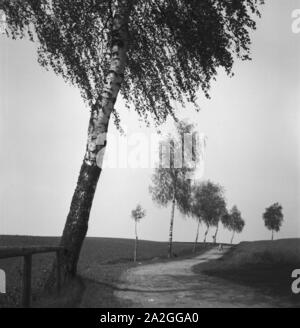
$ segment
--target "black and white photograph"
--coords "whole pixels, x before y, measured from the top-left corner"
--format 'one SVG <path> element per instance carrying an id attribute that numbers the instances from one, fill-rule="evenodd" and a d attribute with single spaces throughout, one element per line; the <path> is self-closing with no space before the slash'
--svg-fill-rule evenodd
<path id="1" fill-rule="evenodd" d="M 300 308 L 300 0 L 0 0 L 0 306 L 0 314 L 8 308 L 54 308 L 99 309 L 94 314 L 99 325 L 118 326 L 165 323 L 200 324 L 201 309 L 240 308 Z"/>

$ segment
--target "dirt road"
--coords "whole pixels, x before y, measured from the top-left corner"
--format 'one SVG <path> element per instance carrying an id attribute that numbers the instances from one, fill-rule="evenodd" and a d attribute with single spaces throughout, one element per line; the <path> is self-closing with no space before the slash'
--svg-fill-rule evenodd
<path id="1" fill-rule="evenodd" d="M 128 270 L 121 278 L 122 282 L 114 293 L 120 300 L 129 301 L 132 307 L 228 307 L 275 307 L 288 306 L 285 301 L 275 299 L 261 293 L 257 290 L 232 283 L 225 280 L 201 274 L 196 274 L 191 270 L 194 265 L 221 257 L 229 248 L 225 248 L 223 252 L 219 252 L 216 247 L 199 256 L 191 259 L 179 260 L 168 262 L 145 265 Z"/>

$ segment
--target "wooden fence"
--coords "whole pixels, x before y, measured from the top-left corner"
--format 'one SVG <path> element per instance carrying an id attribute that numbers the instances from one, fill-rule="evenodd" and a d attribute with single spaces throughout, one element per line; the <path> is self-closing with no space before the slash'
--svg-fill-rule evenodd
<path id="1" fill-rule="evenodd" d="M 19 257 L 23 257 L 23 267 L 22 300 L 22 307 L 29 308 L 31 304 L 31 296 L 32 292 L 31 288 L 32 276 L 32 257 L 34 254 L 51 253 L 56 253 L 57 261 L 56 271 L 57 287 L 58 293 L 61 288 L 61 255 L 64 250 L 64 247 L 45 247 L 34 246 L 30 247 L 0 247 L 0 259 L 3 259 Z"/>

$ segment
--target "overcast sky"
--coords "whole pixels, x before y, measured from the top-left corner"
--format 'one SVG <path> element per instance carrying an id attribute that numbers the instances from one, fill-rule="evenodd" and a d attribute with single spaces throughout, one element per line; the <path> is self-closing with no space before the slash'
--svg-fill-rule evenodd
<path id="1" fill-rule="evenodd" d="M 262 216 L 265 208 L 275 202 L 279 202 L 283 205 L 285 221 L 278 238 L 300 237 L 299 208 L 299 177 L 300 149 L 299 138 L 300 34 L 293 34 L 291 29 L 292 21 L 291 15 L 293 10 L 300 7 L 300 0 L 271 0 L 264 6 L 262 19 L 258 23 L 258 30 L 252 35 L 252 62 L 237 62 L 235 66 L 235 76 L 231 79 L 221 72 L 212 88 L 210 101 L 199 95 L 200 113 L 195 113 L 190 109 L 182 110 L 179 115 L 197 123 L 199 131 L 207 136 L 204 178 L 223 184 L 226 190 L 226 196 L 229 206 L 236 204 L 240 209 L 246 222 L 245 230 L 236 240 L 270 239 L 270 233 L 264 227 Z M 77 89 L 65 83 L 52 72 L 45 71 L 37 64 L 35 45 L 26 41 L 11 41 L 0 35 L 0 192 L 0 234 L 61 235 L 84 153 L 89 115 Z M 120 169 L 104 169 L 100 178 L 90 219 L 88 236 L 123 237 L 133 238 L 134 227 L 130 215 L 131 209 L 139 202 L 147 211 L 147 216 L 139 226 L 140 238 L 167 241 L 170 215 L 170 207 L 163 209 L 157 207 L 152 201 L 148 191 L 152 169 Z M 175 214 L 174 239 L 180 241 L 193 241 L 197 224 L 193 220 L 183 218 L 177 210 Z M 122 124 L 128 127 L 128 134 L 139 132 L 148 135 L 154 131 L 139 122 L 135 113 L 127 111 L 121 99 L 116 106 L 122 116 Z M 222 228 L 219 234 L 221 240 L 228 242 L 231 237 Z M 115 147 L 112 142 L 108 146 L 108 152 L 113 152 Z M 118 133 L 111 123 L 110 130 L 114 135 Z"/>

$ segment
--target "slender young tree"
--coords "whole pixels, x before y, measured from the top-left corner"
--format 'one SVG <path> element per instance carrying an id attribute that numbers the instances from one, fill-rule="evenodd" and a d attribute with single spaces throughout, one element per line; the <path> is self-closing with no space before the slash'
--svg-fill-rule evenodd
<path id="1" fill-rule="evenodd" d="M 201 221 L 201 216 L 200 218 L 196 218 L 197 222 L 197 225 L 196 236 L 193 248 L 193 253 L 195 253 L 197 249 L 197 246 L 199 237 L 199 233 Z"/>
<path id="2" fill-rule="evenodd" d="M 137 225 L 140 221 L 141 219 L 145 217 L 146 213 L 146 211 L 142 208 L 140 204 L 139 203 L 133 211 L 132 209 L 131 215 L 135 223 L 135 238 L 134 255 L 134 262 L 136 262 L 137 258 L 138 244 L 138 240 Z"/>
<path id="3" fill-rule="evenodd" d="M 188 214 L 190 197 L 190 181 L 196 167 L 198 153 L 197 149 L 193 149 L 192 144 L 186 143 L 186 148 L 191 147 L 189 152 L 185 148 L 184 140 L 187 135 L 193 137 L 194 129 L 194 125 L 182 121 L 177 123 L 176 128 L 176 135 L 174 136 L 169 135 L 161 144 L 160 151 L 160 164 L 158 168 L 156 168 L 152 177 L 152 184 L 149 188 L 153 201 L 157 203 L 158 205 L 166 207 L 171 202 L 171 212 L 169 233 L 168 254 L 168 258 L 172 257 L 173 234 L 174 226 L 175 209 L 176 207 L 184 214 Z M 185 156 L 188 152 L 192 156 Z M 161 152 L 164 147 L 165 151 Z"/>
<path id="4" fill-rule="evenodd" d="M 213 239 L 214 243 L 217 243 L 217 236 L 219 231 L 220 223 L 222 222 L 222 218 L 227 215 L 226 203 L 225 199 L 221 200 L 220 199 L 219 206 L 219 214 L 216 218 L 216 228 L 215 232 L 213 236 Z"/>
<path id="5" fill-rule="evenodd" d="M 221 222 L 224 228 L 230 231 L 232 231 L 232 218 L 230 214 L 230 211 L 226 210 L 226 212 L 221 218 Z"/>
<path id="6" fill-rule="evenodd" d="M 167 169 L 156 169 L 152 177 L 152 185 L 150 188 L 150 193 L 151 191 L 153 201 L 159 205 L 165 207 L 171 203 L 171 211 L 169 231 L 168 256 L 170 259 L 173 254 L 172 250 L 173 246 L 173 234 L 174 226 L 175 208 L 177 207 L 182 214 L 186 214 L 185 207 L 182 203 L 186 203 L 186 198 L 189 191 L 190 186 L 190 182 L 182 172 L 178 172 L 174 173 Z"/>
<path id="7" fill-rule="evenodd" d="M 201 184 L 193 184 L 191 190 L 189 203 L 190 207 L 188 211 L 188 215 L 195 219 L 197 223 L 196 234 L 196 235 L 193 247 L 193 253 L 197 252 L 196 251 L 199 237 L 200 224 L 201 226 L 202 221 L 202 217 L 201 206 L 200 202 L 196 200 L 196 193 L 198 189 L 199 191 L 200 185 Z"/>
<path id="8" fill-rule="evenodd" d="M 284 216 L 283 215 L 282 211 L 282 207 L 279 203 L 275 203 L 266 209 L 263 215 L 263 219 L 266 227 L 267 227 L 267 229 L 271 230 L 271 240 L 274 240 L 274 232 L 279 232 L 280 229 L 282 225 Z"/>
<path id="9" fill-rule="evenodd" d="M 80 252 L 87 230 L 90 213 L 106 147 L 106 135 L 111 117 L 114 116 L 116 125 L 119 126 L 119 117 L 115 104 L 119 93 L 136 112 L 146 120 L 150 114 L 157 123 L 162 123 L 170 115 L 175 118 L 174 101 L 182 105 L 189 101 L 198 109 L 196 94 L 200 88 L 208 97 L 211 82 L 216 76 L 219 68 L 223 68 L 230 76 L 235 58 L 248 60 L 251 45 L 250 32 L 256 28 L 255 17 L 260 16 L 259 7 L 263 0 L 151 0 L 147 1 L 137 0 L 1 0 L 0 9 L 5 15 L 7 36 L 16 39 L 26 37 L 37 43 L 38 63 L 44 67 L 52 69 L 66 81 L 78 87 L 90 111 L 86 146 L 76 188 L 74 193 L 60 244 L 65 247 L 66 251 L 62 259 L 62 267 L 65 279 L 75 275 Z"/>
<path id="10" fill-rule="evenodd" d="M 232 236 L 230 241 L 231 245 L 233 243 L 233 239 L 236 233 L 241 233 L 243 230 L 245 225 L 245 221 L 242 218 L 241 213 L 238 209 L 237 206 L 233 206 L 229 213 L 225 214 L 222 218 L 221 220 L 224 227 L 230 231 L 232 231 Z"/>
<path id="11" fill-rule="evenodd" d="M 206 227 L 206 230 L 204 236 L 204 243 L 206 243 L 206 239 L 210 228 L 214 226 L 217 227 L 220 219 L 226 209 L 226 203 L 224 197 L 224 192 L 221 186 L 210 181 L 204 182 L 198 182 L 193 185 L 192 190 L 191 215 L 197 219 L 199 228 L 200 221 L 204 223 Z M 197 230 L 195 244 L 196 246 L 198 239 L 198 227 Z"/>
<path id="12" fill-rule="evenodd" d="M 216 244 L 217 240 L 217 235 L 219 230 L 219 226 L 220 220 L 218 220 L 216 227 L 215 234 L 214 232 L 213 239 L 213 243 Z"/>

